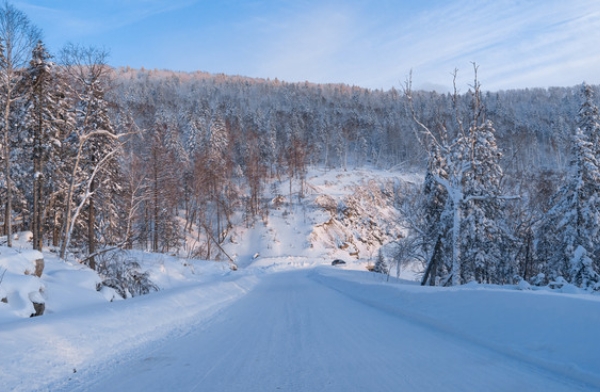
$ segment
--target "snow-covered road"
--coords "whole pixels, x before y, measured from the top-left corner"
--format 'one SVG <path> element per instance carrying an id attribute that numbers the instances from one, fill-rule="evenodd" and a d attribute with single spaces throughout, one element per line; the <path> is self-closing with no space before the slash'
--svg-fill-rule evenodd
<path id="1" fill-rule="evenodd" d="M 516 390 L 539 391 L 562 391 L 595 390 L 591 386 L 536 365 L 465 339 L 445 330 L 431 327 L 401 313 L 370 305 L 369 299 L 360 297 L 360 287 L 353 289 L 351 297 L 343 288 L 358 284 L 347 282 L 342 285 L 328 273 L 309 269 L 263 275 L 256 287 L 211 318 L 182 336 L 162 341 L 121 360 L 116 358 L 97 367 L 78 373 L 59 387 L 65 390 L 96 391 L 436 391 L 503 391 Z"/>

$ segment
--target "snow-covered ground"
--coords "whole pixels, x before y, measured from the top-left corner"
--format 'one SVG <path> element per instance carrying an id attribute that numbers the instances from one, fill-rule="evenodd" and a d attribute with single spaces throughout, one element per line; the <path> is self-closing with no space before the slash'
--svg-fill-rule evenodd
<path id="1" fill-rule="evenodd" d="M 402 271 L 400 280 L 365 271 L 378 240 L 363 231 L 366 223 L 379 237 L 392 238 L 398 233 L 384 223 L 391 213 L 388 194 L 403 178 L 387 173 L 376 173 L 381 182 L 374 181 L 371 173 L 328 172 L 310 176 L 305 201 L 273 208 L 267 220 L 233 230 L 224 246 L 240 268 L 232 272 L 229 263 L 185 259 L 139 252 L 130 252 L 160 291 L 120 301 L 112 289 L 97 290 L 99 276 L 75 261 L 63 262 L 47 251 L 43 254 L 46 266 L 41 278 L 32 275 L 40 254 L 31 250 L 25 234 L 11 248 L 0 247 L 0 297 L 8 300 L 0 303 L 0 391 L 125 390 L 251 391 L 280 390 L 294 391 L 436 390 L 461 391 L 504 391 L 508 390 L 571 391 L 600 389 L 600 340 L 596 337 L 600 319 L 600 297 L 565 286 L 562 292 L 527 287 L 470 285 L 453 288 L 422 287 L 415 283 L 417 267 Z M 44 316 L 31 318 L 34 302 L 45 302 Z M 330 266 L 332 258 L 342 258 L 348 263 L 341 267 Z"/>
<path id="2" fill-rule="evenodd" d="M 493 391 L 518 390 L 560 391 L 597 390 L 600 386 L 600 344 L 596 336 L 600 318 L 600 298 L 586 294 L 570 294 L 480 286 L 447 289 L 422 287 L 410 282 L 392 280 L 388 282 L 379 274 L 326 266 L 300 269 L 285 263 L 276 271 L 258 267 L 213 276 L 205 282 L 174 288 L 116 303 L 101 303 L 46 316 L 3 323 L 0 329 L 1 366 L 0 377 L 4 390 L 82 390 L 159 390 L 238 391 L 288 390 L 292 391 L 407 390 Z"/>

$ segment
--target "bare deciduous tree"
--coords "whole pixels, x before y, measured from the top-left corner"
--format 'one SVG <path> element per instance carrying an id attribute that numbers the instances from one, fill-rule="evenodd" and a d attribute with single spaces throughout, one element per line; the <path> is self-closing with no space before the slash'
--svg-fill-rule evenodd
<path id="1" fill-rule="evenodd" d="M 0 46 L 0 89 L 1 93 L 0 100 L 2 107 L 2 115 L 0 127 L 2 134 L 2 167 L 6 185 L 5 216 L 4 227 L 7 238 L 7 245 L 12 247 L 12 212 L 13 184 L 11 178 L 11 132 L 17 119 L 13 118 L 14 102 L 23 97 L 25 93 L 22 87 L 23 77 L 21 70 L 26 67 L 33 49 L 41 38 L 41 31 L 31 23 L 25 14 L 17 9 L 6 0 L 0 6 L 0 38 L 2 46 Z"/>
<path id="2" fill-rule="evenodd" d="M 87 202 L 88 253 L 93 255 L 96 251 L 95 218 L 95 195 L 98 185 L 97 178 L 101 170 L 111 163 L 116 163 L 115 156 L 120 145 L 108 115 L 104 93 L 109 81 L 109 68 L 106 64 L 108 53 L 104 50 L 92 47 L 86 47 L 69 44 L 61 51 L 61 61 L 65 71 L 71 82 L 71 91 L 76 122 L 73 137 L 75 149 L 70 174 L 70 179 L 67 192 L 60 253 L 60 257 L 64 258 L 72 235 L 75 222 Z M 73 209 L 75 193 L 78 188 L 82 193 L 77 195 L 79 201 Z M 90 267 L 95 268 L 95 261 L 92 257 L 89 261 Z"/>

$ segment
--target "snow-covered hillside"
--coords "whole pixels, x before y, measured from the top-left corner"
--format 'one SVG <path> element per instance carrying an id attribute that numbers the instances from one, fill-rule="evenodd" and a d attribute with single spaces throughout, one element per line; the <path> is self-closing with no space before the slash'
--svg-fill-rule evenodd
<path id="1" fill-rule="evenodd" d="M 522 285 L 500 286 L 470 284 L 454 288 L 422 287 L 417 284 L 419 266 L 401 272 L 402 281 L 366 271 L 379 246 L 402 234 L 394 204 L 403 187 L 419 181 L 418 177 L 375 171 L 311 173 L 307 178 L 304 198 L 294 197 L 291 206 L 286 199 L 274 196 L 268 217 L 231 229 L 222 248 L 238 265 L 235 272 L 230 263 L 175 258 L 169 255 L 129 252 L 126 257 L 134 260 L 159 291 L 123 300 L 113 288 L 101 287 L 99 275 L 73 260 L 64 262 L 50 252 L 32 252 L 26 233 L 20 235 L 13 248 L 0 247 L 0 298 L 7 299 L 0 303 L 0 384 L 3 390 L 25 391 L 156 390 L 250 391 L 279 390 L 302 391 L 405 390 L 494 391 L 517 390 L 567 391 L 600 389 L 600 343 L 596 337 L 600 314 L 600 297 L 566 284 L 560 291 Z M 36 263 L 42 255 L 46 266 L 41 277 L 34 276 Z M 35 303 L 44 305 L 44 316 L 31 318 Z M 345 259 L 347 265 L 331 266 L 333 258 Z M 284 182 L 278 190 L 285 196 Z"/>
<path id="2" fill-rule="evenodd" d="M 314 169 L 305 180 L 303 197 L 298 197 L 299 182 L 293 182 L 291 205 L 288 196 L 283 196 L 288 182 L 274 183 L 275 192 L 265 190 L 265 197 L 271 199 L 269 214 L 261 219 L 257 218 L 252 225 L 240 224 L 231 230 L 221 248 L 232 257 L 237 266 L 279 270 L 282 266 L 309 267 L 330 263 L 335 257 L 345 260 L 348 268 L 363 270 L 371 262 L 379 247 L 397 238 L 401 233 L 398 213 L 394 205 L 396 199 L 408 183 L 419 181 L 419 177 L 381 171 L 337 171 L 321 172 Z M 103 278 L 71 257 L 66 263 L 49 250 L 43 253 L 31 250 L 31 233 L 22 233 L 15 236 L 13 248 L 1 248 L 0 257 L 0 300 L 0 322 L 27 317 L 37 312 L 33 304 L 43 305 L 43 313 L 48 314 L 136 295 L 123 288 L 120 294 L 113 288 L 101 285 Z M 230 265 L 226 262 L 210 262 L 176 258 L 172 256 L 128 251 L 116 262 L 133 261 L 139 265 L 139 274 L 145 273 L 154 287 L 163 290 L 181 285 L 201 282 L 205 276 L 230 272 Z M 41 277 L 35 276 L 36 260 L 44 259 L 45 268 Z M 406 277 L 412 280 L 414 271 L 406 271 Z"/>
<path id="3" fill-rule="evenodd" d="M 267 191 L 264 196 L 270 199 L 271 208 L 268 215 L 257 221 L 249 227 L 241 225 L 234 229 L 223 247 L 243 267 L 256 259 L 293 258 L 293 263 L 308 263 L 312 265 L 317 259 L 328 265 L 332 259 L 339 258 L 359 269 L 363 269 L 375 258 L 380 247 L 402 236 L 403 230 L 400 225 L 401 218 L 396 207 L 397 200 L 408 187 L 421 181 L 419 175 L 385 171 L 363 170 L 346 171 L 336 170 L 325 172 L 314 170 L 307 175 L 303 191 L 303 197 L 297 197 L 301 190 L 298 181 L 293 182 L 291 206 L 287 181 L 273 184 L 277 192 Z"/>

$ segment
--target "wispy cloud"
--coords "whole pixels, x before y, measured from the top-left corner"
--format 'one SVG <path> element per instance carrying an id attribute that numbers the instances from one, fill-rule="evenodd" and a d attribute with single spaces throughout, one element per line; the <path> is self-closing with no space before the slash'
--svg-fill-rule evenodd
<path id="1" fill-rule="evenodd" d="M 391 54 L 380 68 L 380 83 L 390 83 L 397 77 L 413 68 L 416 83 L 432 83 L 448 85 L 451 81 L 449 74 L 456 67 L 460 68 L 465 80 L 471 79 L 470 62 L 474 61 L 479 64 L 485 88 L 491 89 L 572 84 L 579 83 L 584 76 L 592 77 L 589 65 L 600 68 L 596 47 L 600 41 L 600 25 L 599 8 L 596 1 L 581 1 L 573 2 L 547 1 L 543 2 L 498 0 L 493 2 L 456 1 L 451 5 L 421 13 L 404 25 L 390 28 L 388 36 L 396 38 L 381 41 L 380 50 Z"/>
<path id="2" fill-rule="evenodd" d="M 277 38 L 264 54 L 265 61 L 259 68 L 260 72 L 293 80 L 342 81 L 378 88 L 398 87 L 412 69 L 416 85 L 444 85 L 450 90 L 452 70 L 459 68 L 459 82 L 463 87 L 472 80 L 471 61 L 480 64 L 480 76 L 485 88 L 493 90 L 529 86 L 572 85 L 587 79 L 591 82 L 600 82 L 600 72 L 591 72 L 600 68 L 599 52 L 595 49 L 600 42 L 600 7 L 596 1 L 516 1 L 512 0 L 480 1 L 458 0 L 430 9 L 415 12 L 398 7 L 391 9 L 391 15 L 382 15 L 381 10 L 367 10 L 361 2 L 347 2 L 334 8 L 330 6 L 315 6 L 286 21 L 288 27 L 278 32 Z"/>
<path id="3" fill-rule="evenodd" d="M 19 0 L 16 5 L 25 11 L 58 42 L 88 37 L 106 41 L 117 55 L 112 60 L 119 64 L 137 64 L 152 68 L 197 69 L 295 81 L 340 82 L 374 88 L 399 87 L 412 69 L 415 86 L 444 86 L 451 89 L 453 69 L 459 68 L 459 87 L 465 89 L 472 79 L 471 60 L 480 64 L 480 78 L 484 89 L 494 90 L 529 86 L 574 85 L 584 80 L 600 84 L 600 6 L 597 0 L 497 0 L 407 1 L 385 0 L 221 0 L 217 2 L 198 0 L 101 0 L 93 1 L 71 0 Z M 141 49 L 146 45 L 153 45 L 151 52 Z"/>
<path id="4" fill-rule="evenodd" d="M 142 21 L 147 18 L 164 13 L 179 10 L 191 6 L 199 0 L 172 0 L 168 1 L 154 0 L 108 0 L 96 1 L 66 0 L 57 0 L 49 3 L 45 1 L 43 6 L 34 1 L 19 1 L 14 4 L 35 19 L 42 20 L 45 26 L 54 25 L 59 26 L 67 35 L 75 36 L 100 34 Z M 50 30 L 60 30 L 54 27 Z"/>

